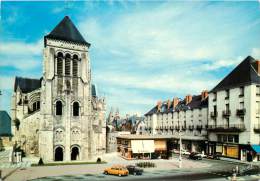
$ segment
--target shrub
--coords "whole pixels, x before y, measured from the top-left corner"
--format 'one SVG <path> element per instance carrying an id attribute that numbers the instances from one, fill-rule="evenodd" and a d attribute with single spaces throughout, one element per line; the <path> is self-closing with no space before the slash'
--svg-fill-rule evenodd
<path id="1" fill-rule="evenodd" d="M 101 163 L 101 159 L 102 158 L 98 157 L 96 162 L 99 163 Z"/>
<path id="2" fill-rule="evenodd" d="M 149 168 L 156 167 L 155 163 L 151 162 L 138 162 L 140 163 L 136 163 L 136 166 L 144 168 Z"/>
<path id="3" fill-rule="evenodd" d="M 44 165 L 44 163 L 41 157 L 38 163 L 38 165 Z"/>

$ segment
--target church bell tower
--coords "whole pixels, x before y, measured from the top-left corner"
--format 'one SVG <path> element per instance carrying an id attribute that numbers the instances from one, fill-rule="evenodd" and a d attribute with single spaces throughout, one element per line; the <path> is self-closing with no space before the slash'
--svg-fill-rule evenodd
<path id="1" fill-rule="evenodd" d="M 90 44 L 85 40 L 68 16 L 66 16 L 49 34 L 44 37 L 44 52 L 41 103 L 41 113 L 43 117 L 39 140 L 40 154 L 45 160 L 58 161 L 84 160 L 89 158 L 89 153 L 91 142 L 91 127 L 92 123 L 91 114 L 91 81 L 89 51 Z"/>

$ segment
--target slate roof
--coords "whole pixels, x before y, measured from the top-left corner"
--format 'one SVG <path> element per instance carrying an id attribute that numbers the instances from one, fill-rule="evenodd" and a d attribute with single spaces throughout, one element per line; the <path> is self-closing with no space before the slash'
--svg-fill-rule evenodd
<path id="1" fill-rule="evenodd" d="M 19 87 L 22 92 L 25 93 L 31 92 L 41 87 L 41 79 L 34 79 L 19 77 L 15 77 L 14 91 L 16 92 L 18 87 Z"/>
<path id="2" fill-rule="evenodd" d="M 11 133 L 11 119 L 9 115 L 6 111 L 0 111 L 0 136 L 9 136 L 13 135 Z"/>
<path id="3" fill-rule="evenodd" d="M 81 34 L 68 16 L 65 16 L 61 22 L 47 35 L 43 38 L 46 40 L 46 38 L 59 40 L 63 40 L 65 41 L 77 43 L 85 45 L 89 47 L 90 45 L 90 43 L 86 42 L 82 35 Z"/>
<path id="4" fill-rule="evenodd" d="M 186 105 L 185 98 L 184 100 L 180 100 L 178 104 L 174 110 L 173 105 L 171 101 L 171 105 L 168 110 L 168 107 L 167 102 L 169 101 L 164 101 L 162 104 L 161 110 L 162 111 L 158 112 L 157 105 L 153 107 L 150 111 L 145 114 L 145 116 L 150 115 L 157 113 L 169 113 L 183 111 L 195 109 L 198 109 L 203 108 L 208 106 L 208 96 L 207 98 L 203 100 L 201 99 L 201 95 L 195 95 L 191 97 L 193 98 L 192 99 L 190 103 Z"/>
<path id="5" fill-rule="evenodd" d="M 260 84 L 260 77 L 257 73 L 257 71 L 254 67 L 254 64 L 256 60 L 253 57 L 249 56 L 245 59 L 232 71 L 216 86 L 209 92 L 214 92 L 222 90 L 229 89 L 235 87 L 243 86 L 251 84 Z"/>

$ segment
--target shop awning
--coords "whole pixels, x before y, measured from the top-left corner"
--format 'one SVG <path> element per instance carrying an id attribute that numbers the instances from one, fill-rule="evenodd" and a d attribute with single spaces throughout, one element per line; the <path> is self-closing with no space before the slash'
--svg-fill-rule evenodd
<path id="1" fill-rule="evenodd" d="M 251 145 L 252 149 L 257 153 L 260 153 L 260 145 Z"/>

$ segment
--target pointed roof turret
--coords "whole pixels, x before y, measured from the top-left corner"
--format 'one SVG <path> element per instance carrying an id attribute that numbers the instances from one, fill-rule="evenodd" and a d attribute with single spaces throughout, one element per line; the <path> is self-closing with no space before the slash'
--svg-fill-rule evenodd
<path id="1" fill-rule="evenodd" d="M 77 43 L 85 45 L 89 47 L 90 45 L 91 44 L 85 41 L 85 40 L 76 27 L 68 16 L 65 16 L 61 22 L 47 35 L 44 38 L 60 40 L 62 40 Z"/>

